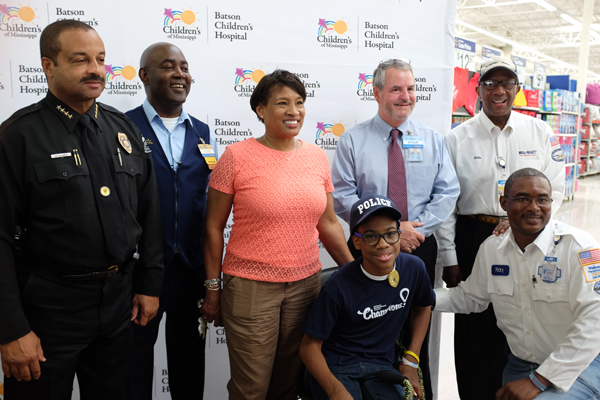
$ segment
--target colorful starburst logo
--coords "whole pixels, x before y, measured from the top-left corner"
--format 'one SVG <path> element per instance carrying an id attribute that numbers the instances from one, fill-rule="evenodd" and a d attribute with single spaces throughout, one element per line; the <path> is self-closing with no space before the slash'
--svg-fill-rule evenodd
<path id="1" fill-rule="evenodd" d="M 242 68 L 236 68 L 235 77 L 235 85 L 248 84 L 253 82 L 257 84 L 265 75 L 265 72 L 261 69 L 249 70 L 245 70 Z"/>
<path id="2" fill-rule="evenodd" d="M 369 87 L 370 85 L 372 88 L 373 80 L 373 75 L 367 75 L 364 73 L 359 73 L 358 81 L 358 89 L 365 89 Z"/>
<path id="3" fill-rule="evenodd" d="M 317 122 L 317 127 L 316 138 L 325 138 L 333 136 L 340 137 L 345 131 L 345 126 L 340 121 L 339 123 L 329 124 L 322 122 Z"/>
<path id="4" fill-rule="evenodd" d="M 19 19 L 27 23 L 32 22 L 36 18 L 38 18 L 35 13 L 36 9 L 32 9 L 29 5 L 25 6 L 15 7 L 9 7 L 5 4 L 0 4 L 0 23 L 3 23 L 11 21 L 15 21 Z"/>
<path id="5" fill-rule="evenodd" d="M 320 17 L 318 25 L 318 35 L 322 35 L 336 33 L 339 35 L 344 35 L 349 30 L 347 23 L 343 19 L 334 21 L 321 18 Z"/>
<path id="6" fill-rule="evenodd" d="M 137 76 L 137 72 L 136 68 L 131 65 L 120 66 L 114 65 L 109 65 L 105 65 L 106 73 L 106 81 L 113 81 L 119 78 L 125 79 L 129 81 L 133 80 Z"/>
<path id="7" fill-rule="evenodd" d="M 193 25 L 197 21 L 196 14 L 197 14 L 190 9 L 181 11 L 170 9 L 165 8 L 164 13 L 164 26 L 177 25 L 183 23 L 189 26 Z"/>

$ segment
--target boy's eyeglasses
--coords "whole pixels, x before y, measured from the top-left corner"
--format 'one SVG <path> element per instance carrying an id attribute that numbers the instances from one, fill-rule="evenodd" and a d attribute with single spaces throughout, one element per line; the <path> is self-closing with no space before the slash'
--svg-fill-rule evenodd
<path id="1" fill-rule="evenodd" d="M 357 232 L 354 233 L 355 236 L 362 238 L 367 246 L 376 246 L 379 242 L 382 237 L 388 244 L 394 244 L 398 242 L 400 238 L 401 231 L 399 230 L 397 231 L 391 231 L 380 234 L 369 233 L 365 234 L 361 234 Z"/>

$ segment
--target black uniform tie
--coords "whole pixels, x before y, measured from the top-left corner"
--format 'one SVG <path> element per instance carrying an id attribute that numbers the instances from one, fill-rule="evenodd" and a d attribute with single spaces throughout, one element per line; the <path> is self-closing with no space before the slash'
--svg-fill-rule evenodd
<path id="1" fill-rule="evenodd" d="M 83 126 L 82 139 L 82 147 L 88 166 L 91 178 L 92 185 L 103 228 L 105 238 L 109 254 L 121 261 L 125 260 L 128 247 L 128 242 L 123 214 L 110 172 L 101 150 L 96 126 L 88 115 L 85 114 L 81 116 L 79 123 Z"/>

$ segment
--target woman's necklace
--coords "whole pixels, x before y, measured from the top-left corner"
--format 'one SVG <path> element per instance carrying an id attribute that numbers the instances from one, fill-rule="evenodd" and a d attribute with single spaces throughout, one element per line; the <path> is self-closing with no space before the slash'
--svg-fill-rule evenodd
<path id="1" fill-rule="evenodd" d="M 270 143 L 267 138 L 266 134 L 265 133 L 264 137 L 268 145 L 275 151 L 284 159 L 288 161 L 290 161 L 293 157 L 295 153 L 297 144 L 297 140 L 295 138 L 294 141 L 294 149 L 290 157 L 285 157 L 282 153 L 284 152 L 274 149 L 274 148 Z"/>

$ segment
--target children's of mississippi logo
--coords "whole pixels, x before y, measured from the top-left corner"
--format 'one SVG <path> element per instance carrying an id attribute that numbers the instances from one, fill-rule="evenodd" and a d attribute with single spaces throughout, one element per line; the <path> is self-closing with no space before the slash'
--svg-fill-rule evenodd
<path id="1" fill-rule="evenodd" d="M 317 124 L 317 129 L 315 143 L 316 144 L 325 150 L 335 150 L 338 142 L 338 138 L 345 132 L 345 126 L 340 121 L 339 123 L 327 124 L 329 123 L 319 122 Z"/>
<path id="2" fill-rule="evenodd" d="M 348 45 L 352 43 L 352 40 L 345 34 L 349 31 L 347 23 L 343 19 L 334 21 L 323 18 L 320 18 L 318 23 L 317 40 L 321 45 L 321 47 L 334 47 L 342 49 L 347 49 Z"/>
<path id="3" fill-rule="evenodd" d="M 163 15 L 164 16 L 163 23 L 164 23 L 163 32 L 167 34 L 167 38 L 195 40 L 201 33 L 200 29 L 194 25 L 197 21 L 196 13 L 190 9 L 181 11 L 170 8 L 165 8 Z"/>
<path id="4" fill-rule="evenodd" d="M 239 97 L 250 97 L 253 91 L 258 83 L 265 75 L 265 73 L 262 69 L 246 70 L 242 68 L 236 68 L 234 90 L 239 93 Z"/>
<path id="5" fill-rule="evenodd" d="M 118 66 L 117 65 L 105 64 L 106 74 L 106 88 L 107 94 L 124 94 L 132 96 L 136 95 L 138 91 L 142 89 L 142 85 L 136 80 L 137 74 L 136 68 L 131 65 Z"/>
<path id="6" fill-rule="evenodd" d="M 362 100 L 374 101 L 373 88 L 373 75 L 368 75 L 365 73 L 359 73 L 358 81 L 357 94 Z"/>
<path id="7" fill-rule="evenodd" d="M 35 12 L 38 8 L 34 9 L 29 6 L 11 7 L 5 4 L 0 4 L 0 32 L 6 32 L 3 36 L 14 37 L 25 37 L 31 39 L 37 38 L 37 34 L 41 33 L 42 29 L 34 22 L 35 19 L 39 19 Z"/>

